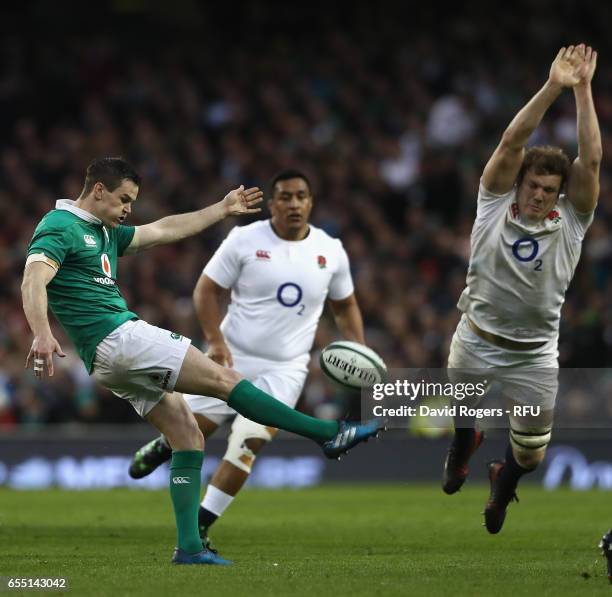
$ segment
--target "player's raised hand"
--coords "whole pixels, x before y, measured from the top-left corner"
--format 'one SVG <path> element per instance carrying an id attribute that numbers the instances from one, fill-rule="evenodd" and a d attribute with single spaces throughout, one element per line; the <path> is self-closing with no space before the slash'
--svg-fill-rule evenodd
<path id="1" fill-rule="evenodd" d="M 231 353 L 227 345 L 224 341 L 212 341 L 208 343 L 208 348 L 206 355 L 215 362 L 225 367 L 233 368 L 233 361 Z"/>
<path id="2" fill-rule="evenodd" d="M 561 48 L 551 66 L 549 77 L 549 82 L 565 87 L 572 87 L 578 84 L 581 80 L 581 73 L 585 60 L 585 44 Z"/>
<path id="3" fill-rule="evenodd" d="M 262 208 L 255 208 L 254 206 L 260 203 L 263 199 L 263 192 L 257 187 L 253 187 L 245 190 L 243 184 L 238 188 L 233 190 L 227 194 L 223 201 L 227 215 L 240 215 L 260 212 Z"/>
<path id="4" fill-rule="evenodd" d="M 52 335 L 35 337 L 26 359 L 25 368 L 29 368 L 32 363 L 36 378 L 42 378 L 46 366 L 49 377 L 54 375 L 53 355 L 54 353 L 63 358 L 65 356 L 58 341 Z"/>
<path id="5" fill-rule="evenodd" d="M 579 79 L 577 86 L 587 86 L 591 83 L 597 64 L 597 51 L 594 51 L 591 46 L 584 47 L 582 63 L 579 66 L 577 72 Z"/>

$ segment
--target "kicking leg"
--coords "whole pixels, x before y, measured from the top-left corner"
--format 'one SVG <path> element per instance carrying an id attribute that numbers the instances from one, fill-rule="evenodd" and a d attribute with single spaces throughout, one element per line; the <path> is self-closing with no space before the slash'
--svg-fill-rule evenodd
<path id="1" fill-rule="evenodd" d="M 263 425 L 287 430 L 314 440 L 321 444 L 326 455 L 331 458 L 335 458 L 361 442 L 377 434 L 381 426 L 374 422 L 363 425 L 355 423 L 339 423 L 335 421 L 322 420 L 302 414 L 287 406 L 240 377 L 236 372 L 218 365 L 194 347 L 190 346 L 184 361 L 175 387 L 176 391 L 193 394 L 214 396 L 227 402 L 229 406 L 247 418 Z"/>

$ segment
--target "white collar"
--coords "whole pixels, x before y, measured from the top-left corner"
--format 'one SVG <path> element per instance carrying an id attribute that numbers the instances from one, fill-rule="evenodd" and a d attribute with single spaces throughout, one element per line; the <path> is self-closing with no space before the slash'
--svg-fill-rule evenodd
<path id="1" fill-rule="evenodd" d="M 89 212 L 80 208 L 75 205 L 75 201 L 67 199 L 61 199 L 56 201 L 56 209 L 68 211 L 72 213 L 78 217 L 88 222 L 100 225 L 102 225 L 102 221 Z"/>
<path id="2" fill-rule="evenodd" d="M 305 243 L 310 242 L 313 235 L 312 232 L 313 231 L 312 226 L 309 222 L 308 232 L 304 238 L 298 240 L 294 240 L 284 239 L 278 235 L 273 225 L 270 217 L 267 221 L 269 224 L 268 230 L 276 240 L 282 243 L 287 243 L 291 245 L 294 245 L 298 243 Z"/>

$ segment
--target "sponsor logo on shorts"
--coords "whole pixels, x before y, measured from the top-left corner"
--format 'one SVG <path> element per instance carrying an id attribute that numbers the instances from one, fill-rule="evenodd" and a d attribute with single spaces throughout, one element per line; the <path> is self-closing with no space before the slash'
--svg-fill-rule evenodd
<path id="1" fill-rule="evenodd" d="M 161 382 L 161 387 L 164 389 L 166 389 L 168 385 L 172 372 L 169 369 L 165 374 L 162 381 Z"/>
<path id="2" fill-rule="evenodd" d="M 176 485 L 181 484 L 190 484 L 191 482 L 189 478 L 190 477 L 172 477 L 172 483 Z"/>
<path id="3" fill-rule="evenodd" d="M 84 241 L 87 246 L 96 247 L 97 244 L 95 239 L 92 235 L 86 234 L 83 237 Z"/>

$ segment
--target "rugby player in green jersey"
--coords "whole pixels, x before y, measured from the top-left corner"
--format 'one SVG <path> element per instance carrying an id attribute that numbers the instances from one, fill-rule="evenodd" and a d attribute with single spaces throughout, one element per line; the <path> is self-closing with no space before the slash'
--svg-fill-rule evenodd
<path id="1" fill-rule="evenodd" d="M 99 383 L 130 403 L 140 415 L 165 435 L 173 450 L 171 465 L 170 490 L 177 525 L 177 545 L 172 560 L 176 564 L 226 564 L 230 562 L 203 547 L 198 530 L 198 513 L 204 440 L 193 414 L 179 393 L 214 396 L 223 400 L 239 413 L 258 423 L 291 431 L 317 441 L 328 458 L 335 458 L 378 432 L 377 422 L 365 424 L 319 420 L 298 412 L 258 389 L 231 369 L 222 367 L 207 357 L 180 334 L 152 326 L 130 311 L 117 286 L 117 258 L 159 245 L 174 242 L 196 234 L 227 216 L 255 213 L 263 195 L 257 188 L 246 189 L 242 186 L 228 193 L 224 199 L 199 211 L 167 217 L 146 225 L 134 227 L 123 225 L 138 195 L 141 177 L 122 158 L 103 158 L 92 161 L 87 170 L 83 191 L 76 201 L 62 200 L 39 222 L 29 246 L 22 286 L 23 307 L 34 338 L 25 366 L 33 365 L 36 376 L 53 375 L 53 354 L 64 355 L 50 328 L 47 312 L 48 305 L 68 335 L 89 371 Z"/>

